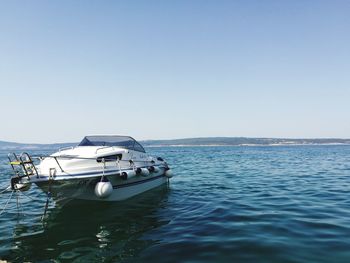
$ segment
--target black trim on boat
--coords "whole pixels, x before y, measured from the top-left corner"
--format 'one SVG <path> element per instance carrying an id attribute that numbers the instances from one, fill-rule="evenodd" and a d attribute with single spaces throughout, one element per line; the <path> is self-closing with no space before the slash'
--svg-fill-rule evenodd
<path id="1" fill-rule="evenodd" d="M 113 189 L 116 189 L 130 186 L 144 183 L 154 180 L 158 179 L 162 177 L 165 177 L 165 174 L 163 174 L 161 175 L 152 177 L 144 180 L 138 181 L 133 182 L 119 185 L 115 185 L 114 184 Z"/>

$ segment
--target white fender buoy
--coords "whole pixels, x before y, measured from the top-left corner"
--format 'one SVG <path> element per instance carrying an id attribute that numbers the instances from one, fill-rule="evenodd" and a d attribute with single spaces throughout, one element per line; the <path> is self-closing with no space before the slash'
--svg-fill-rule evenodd
<path id="1" fill-rule="evenodd" d="M 133 170 L 129 170 L 131 171 L 127 171 L 128 177 L 129 178 L 135 177 L 136 176 L 136 172 Z"/>
<path id="2" fill-rule="evenodd" d="M 165 176 L 169 178 L 173 177 L 173 173 L 172 170 L 169 169 L 165 171 Z"/>
<path id="3" fill-rule="evenodd" d="M 154 173 L 158 173 L 160 170 L 160 168 L 155 166 L 154 169 Z"/>
<path id="4" fill-rule="evenodd" d="M 95 187 L 95 195 L 100 198 L 105 198 L 111 195 L 113 191 L 113 187 L 111 183 L 108 181 L 106 182 L 98 182 Z"/>
<path id="5" fill-rule="evenodd" d="M 31 184 L 25 184 L 17 183 L 16 185 L 15 183 L 15 188 L 16 190 L 25 191 L 29 190 L 31 186 Z"/>
<path id="6" fill-rule="evenodd" d="M 133 170 L 129 170 L 131 171 L 125 171 L 121 173 L 121 175 L 122 179 L 126 180 L 135 176 L 136 176 L 136 172 Z"/>
<path id="7" fill-rule="evenodd" d="M 146 176 L 148 176 L 150 173 L 148 169 L 146 168 L 141 168 L 141 175 Z"/>

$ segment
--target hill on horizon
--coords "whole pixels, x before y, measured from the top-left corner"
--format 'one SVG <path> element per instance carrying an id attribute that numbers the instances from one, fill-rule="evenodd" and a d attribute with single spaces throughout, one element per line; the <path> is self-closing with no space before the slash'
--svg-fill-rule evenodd
<path id="1" fill-rule="evenodd" d="M 298 139 L 276 138 L 261 138 L 239 137 L 202 137 L 198 138 L 187 138 L 183 139 L 163 140 L 147 140 L 142 142 L 144 146 L 178 146 L 182 145 L 187 146 L 237 146 L 244 145 L 248 146 L 261 145 L 305 145 L 328 144 L 350 144 L 350 139 L 324 138 L 326 139 Z"/>
<path id="2" fill-rule="evenodd" d="M 23 150 L 28 149 L 57 149 L 65 147 L 73 146 L 77 144 L 78 143 L 58 143 L 48 144 L 28 143 L 20 143 L 14 142 L 0 141 L 0 149 L 3 150 L 14 150 L 19 149 Z"/>
<path id="3" fill-rule="evenodd" d="M 297 139 L 275 138 L 261 138 L 239 137 L 201 137 L 197 138 L 172 139 L 166 140 L 146 140 L 140 141 L 142 145 L 146 147 L 167 146 L 264 146 L 302 145 L 322 145 L 333 144 L 350 145 L 350 139 L 327 138 L 325 139 Z M 14 142 L 0 141 L 0 149 L 4 150 L 29 149 L 56 149 L 78 145 L 76 143 L 57 143 L 49 144 L 27 143 L 18 143 Z"/>

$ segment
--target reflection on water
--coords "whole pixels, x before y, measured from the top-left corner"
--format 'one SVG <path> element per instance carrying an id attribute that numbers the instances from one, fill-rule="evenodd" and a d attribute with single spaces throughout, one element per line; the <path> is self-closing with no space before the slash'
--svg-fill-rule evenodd
<path id="1" fill-rule="evenodd" d="M 38 224 L 34 225 L 30 229 L 19 221 L 14 228 L 14 235 L 11 253 L 5 258 L 9 260 L 24 261 L 28 260 L 35 261 L 54 259 L 65 260 L 70 261 L 74 259 L 78 262 L 111 260 L 127 259 L 135 256 L 146 247 L 158 240 L 148 240 L 141 238 L 146 232 L 168 223 L 159 219 L 157 215 L 158 209 L 166 205 L 168 192 L 171 190 L 165 185 L 131 199 L 126 202 L 115 202 L 111 203 L 99 202 L 95 202 L 73 201 L 61 207 L 56 207 L 50 211 L 49 216 L 44 220 L 44 225 Z"/>

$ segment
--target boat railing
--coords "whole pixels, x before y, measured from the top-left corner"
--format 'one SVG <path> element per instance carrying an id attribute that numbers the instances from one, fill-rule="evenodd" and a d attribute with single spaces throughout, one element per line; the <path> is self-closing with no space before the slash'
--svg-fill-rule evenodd
<path id="1" fill-rule="evenodd" d="M 69 147 L 64 147 L 59 149 L 59 153 L 61 153 L 61 151 L 70 149 L 74 149 L 74 146 L 67 146 Z"/>
<path id="2" fill-rule="evenodd" d="M 65 155 L 58 156 L 46 155 L 39 155 L 37 156 L 33 156 L 30 158 L 35 159 L 42 160 L 46 158 L 50 158 L 55 159 L 56 163 L 59 159 L 67 159 L 86 160 L 93 160 L 97 161 L 99 157 L 84 157 Z M 119 162 L 129 162 L 127 163 L 133 162 L 137 162 L 150 163 L 154 164 L 156 162 L 153 160 L 140 160 L 136 159 L 122 160 L 118 159 Z"/>
<path id="3" fill-rule="evenodd" d="M 103 146 L 98 148 L 97 148 L 95 152 L 96 155 L 98 151 L 108 148 L 113 147 L 111 146 Z"/>

